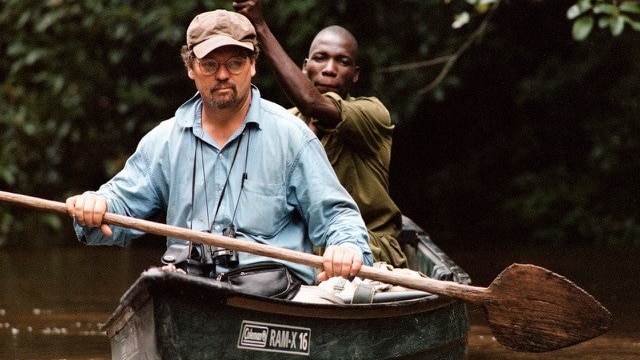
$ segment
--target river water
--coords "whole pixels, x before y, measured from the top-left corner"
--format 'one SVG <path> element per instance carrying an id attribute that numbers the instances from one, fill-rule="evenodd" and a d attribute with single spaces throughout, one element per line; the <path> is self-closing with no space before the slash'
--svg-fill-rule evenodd
<path id="1" fill-rule="evenodd" d="M 0 359 L 111 359 L 108 337 L 100 331 L 100 327 L 116 308 L 119 298 L 140 273 L 150 266 L 158 264 L 163 248 L 153 246 L 126 248 L 72 245 L 62 248 L 40 249 L 0 249 Z M 640 249 L 597 249 L 593 247 L 565 247 L 561 249 L 542 249 L 530 247 L 501 247 L 494 249 L 487 245 L 473 250 L 448 250 L 441 246 L 453 260 L 470 274 L 475 285 L 488 286 L 498 273 L 512 263 L 532 263 L 545 267 L 569 278 L 593 295 L 611 311 L 615 318 L 612 330 L 595 339 L 562 350 L 538 354 L 517 353 L 504 348 L 493 339 L 481 309 L 470 306 L 471 329 L 469 333 L 469 360 L 492 359 L 501 360 L 516 359 L 598 359 L 613 360 L 640 359 L 640 294 L 636 285 L 640 272 Z"/>

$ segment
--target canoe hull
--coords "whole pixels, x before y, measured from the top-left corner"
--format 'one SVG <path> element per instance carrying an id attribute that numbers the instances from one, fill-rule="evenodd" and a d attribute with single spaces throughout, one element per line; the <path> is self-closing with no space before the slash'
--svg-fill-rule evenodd
<path id="1" fill-rule="evenodd" d="M 265 298 L 235 292 L 227 285 L 207 278 L 151 269 L 139 278 L 122 297 L 119 306 L 104 327 L 111 342 L 113 360 L 148 359 L 286 359 L 290 358 L 325 359 L 390 359 L 459 360 L 466 358 L 467 338 L 469 323 L 465 304 L 457 300 L 431 294 L 411 299 L 387 292 L 369 304 L 316 304 Z M 470 280 L 467 274 L 448 258 L 415 223 L 405 217 L 400 241 L 412 267 L 436 279 L 469 284 Z"/>
<path id="2" fill-rule="evenodd" d="M 209 359 L 277 359 L 303 357 L 314 359 L 384 359 L 388 358 L 445 359 L 463 359 L 466 351 L 467 321 L 466 307 L 460 302 L 430 297 L 396 303 L 357 305 L 324 305 L 296 303 L 241 295 L 219 286 L 204 288 L 201 281 L 192 282 L 180 275 L 158 271 L 143 275 L 137 283 L 139 291 L 131 295 L 138 308 L 123 311 L 124 325 L 116 332 L 115 322 L 110 332 L 113 359 L 157 359 L 180 358 Z"/>

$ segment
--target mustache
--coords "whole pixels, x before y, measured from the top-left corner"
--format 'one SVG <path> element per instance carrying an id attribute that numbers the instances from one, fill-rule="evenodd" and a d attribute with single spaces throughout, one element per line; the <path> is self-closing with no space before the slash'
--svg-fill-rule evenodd
<path id="1" fill-rule="evenodd" d="M 219 84 L 214 86 L 210 88 L 210 91 L 213 92 L 224 89 L 229 89 L 236 90 L 236 86 L 234 84 L 228 83 L 222 83 L 224 84 Z"/>

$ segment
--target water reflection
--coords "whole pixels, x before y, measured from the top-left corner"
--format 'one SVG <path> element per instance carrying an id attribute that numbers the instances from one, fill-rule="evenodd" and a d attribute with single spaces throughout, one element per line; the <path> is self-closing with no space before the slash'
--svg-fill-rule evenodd
<path id="1" fill-rule="evenodd" d="M 109 341 L 100 328 L 117 306 L 119 298 L 143 270 L 157 263 L 163 249 L 151 248 L 137 248 L 125 249 L 114 247 L 91 247 L 79 245 L 68 248 L 35 249 L 0 249 L 0 355 L 0 359 L 57 359 L 61 358 L 94 359 L 111 359 Z"/>
<path id="2" fill-rule="evenodd" d="M 75 245 L 67 248 L 33 249 L 0 249 L 0 359 L 111 359 L 109 340 L 99 329 L 115 309 L 121 296 L 143 270 L 157 264 L 164 249 L 160 247 L 121 248 L 117 247 L 94 247 Z M 513 250 L 502 249 L 499 255 L 492 249 L 482 249 L 451 251 L 442 246 L 444 250 L 471 275 L 476 285 L 487 286 L 501 270 L 513 262 L 538 264 L 568 277 L 601 301 L 614 314 L 614 328 L 603 336 L 569 348 L 548 353 L 532 354 L 515 353 L 504 348 L 493 339 L 481 309 L 470 307 L 472 326 L 469 335 L 469 360 L 491 359 L 496 360 L 588 359 L 621 360 L 640 358 L 640 305 L 636 283 L 640 272 L 640 251 L 609 251 L 587 248 L 565 249 L 559 255 L 557 250 L 531 249 L 524 248 Z"/>

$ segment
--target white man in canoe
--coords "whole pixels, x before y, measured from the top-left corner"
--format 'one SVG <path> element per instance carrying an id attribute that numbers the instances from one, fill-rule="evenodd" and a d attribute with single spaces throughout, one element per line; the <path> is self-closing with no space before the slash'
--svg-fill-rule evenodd
<path id="1" fill-rule="evenodd" d="M 256 72 L 256 60 L 259 51 L 255 29 L 244 15 L 224 10 L 216 10 L 197 15 L 187 29 L 187 42 L 181 50 L 188 77 L 194 81 L 197 93 L 176 110 L 174 117 L 162 122 L 143 137 L 122 170 L 97 190 L 70 197 L 66 202 L 68 214 L 74 218 L 74 226 L 79 240 L 91 245 L 127 245 L 142 232 L 102 223 L 106 212 L 153 220 L 166 216 L 166 224 L 235 237 L 239 241 L 255 242 L 309 253 L 316 247 L 324 248 L 323 271 L 319 272 L 309 266 L 277 260 L 242 252 L 217 260 L 214 248 L 189 244 L 184 240 L 168 237 L 166 246 L 179 245 L 189 246 L 188 256 L 211 265 L 204 275 L 215 276 L 267 261 L 283 264 L 302 284 L 312 284 L 335 276 L 348 277 L 356 275 L 362 265 L 371 265 L 373 261 L 366 227 L 355 202 L 336 177 L 320 141 L 306 125 L 284 108 L 262 98 L 259 91 L 251 82 Z"/>

